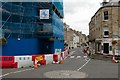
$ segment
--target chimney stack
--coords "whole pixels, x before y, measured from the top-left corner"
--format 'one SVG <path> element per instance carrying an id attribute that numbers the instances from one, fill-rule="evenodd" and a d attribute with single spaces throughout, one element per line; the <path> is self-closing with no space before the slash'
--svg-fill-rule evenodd
<path id="1" fill-rule="evenodd" d="M 103 2 L 108 2 L 105 0 L 103 0 Z"/>
<path id="2" fill-rule="evenodd" d="M 104 6 L 108 3 L 107 0 L 103 0 L 102 5 L 103 6 Z"/>

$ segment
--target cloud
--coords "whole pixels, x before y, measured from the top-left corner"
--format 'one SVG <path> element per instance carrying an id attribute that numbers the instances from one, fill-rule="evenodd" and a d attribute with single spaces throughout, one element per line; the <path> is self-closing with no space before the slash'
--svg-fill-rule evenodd
<path id="1" fill-rule="evenodd" d="M 82 31 L 83 33 L 88 35 L 89 33 L 89 27 L 88 25 L 91 18 L 99 8 L 100 6 L 100 2 L 101 4 L 102 0 L 71 0 L 73 1 L 68 0 L 64 0 L 64 9 L 65 13 L 64 13 L 65 15 L 64 20 L 69 26 L 70 24 L 70 27 L 78 31 Z"/>

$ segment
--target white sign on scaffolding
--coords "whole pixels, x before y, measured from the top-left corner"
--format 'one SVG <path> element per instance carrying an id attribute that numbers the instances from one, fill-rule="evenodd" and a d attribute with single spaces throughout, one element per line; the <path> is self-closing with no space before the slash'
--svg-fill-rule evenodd
<path id="1" fill-rule="evenodd" d="M 49 19 L 49 9 L 41 9 L 40 12 L 40 19 Z"/>
<path id="2" fill-rule="evenodd" d="M 61 49 L 55 49 L 55 54 L 57 54 L 61 53 Z"/>

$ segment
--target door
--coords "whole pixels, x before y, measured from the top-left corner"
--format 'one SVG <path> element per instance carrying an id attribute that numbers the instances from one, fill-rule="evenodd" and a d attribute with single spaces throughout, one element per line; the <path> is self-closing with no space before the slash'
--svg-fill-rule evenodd
<path id="1" fill-rule="evenodd" d="M 51 50 L 51 48 L 52 50 L 51 45 L 53 45 L 53 43 L 47 40 L 43 39 L 41 49 L 42 54 L 48 54 L 52 53 Z"/>
<path id="2" fill-rule="evenodd" d="M 104 43 L 103 46 L 103 53 L 107 53 L 108 55 L 109 51 L 109 43 Z"/>

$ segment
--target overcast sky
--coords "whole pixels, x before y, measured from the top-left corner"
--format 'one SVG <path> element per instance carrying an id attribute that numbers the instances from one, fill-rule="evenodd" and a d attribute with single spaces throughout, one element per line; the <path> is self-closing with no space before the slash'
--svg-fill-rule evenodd
<path id="1" fill-rule="evenodd" d="M 63 0 L 64 2 L 64 22 L 65 22 L 69 25 L 71 26 L 69 27 L 78 31 L 82 31 L 82 33 L 88 35 L 89 33 L 89 28 L 88 24 L 89 24 L 91 18 L 100 7 L 100 3 L 104 0 Z"/>

